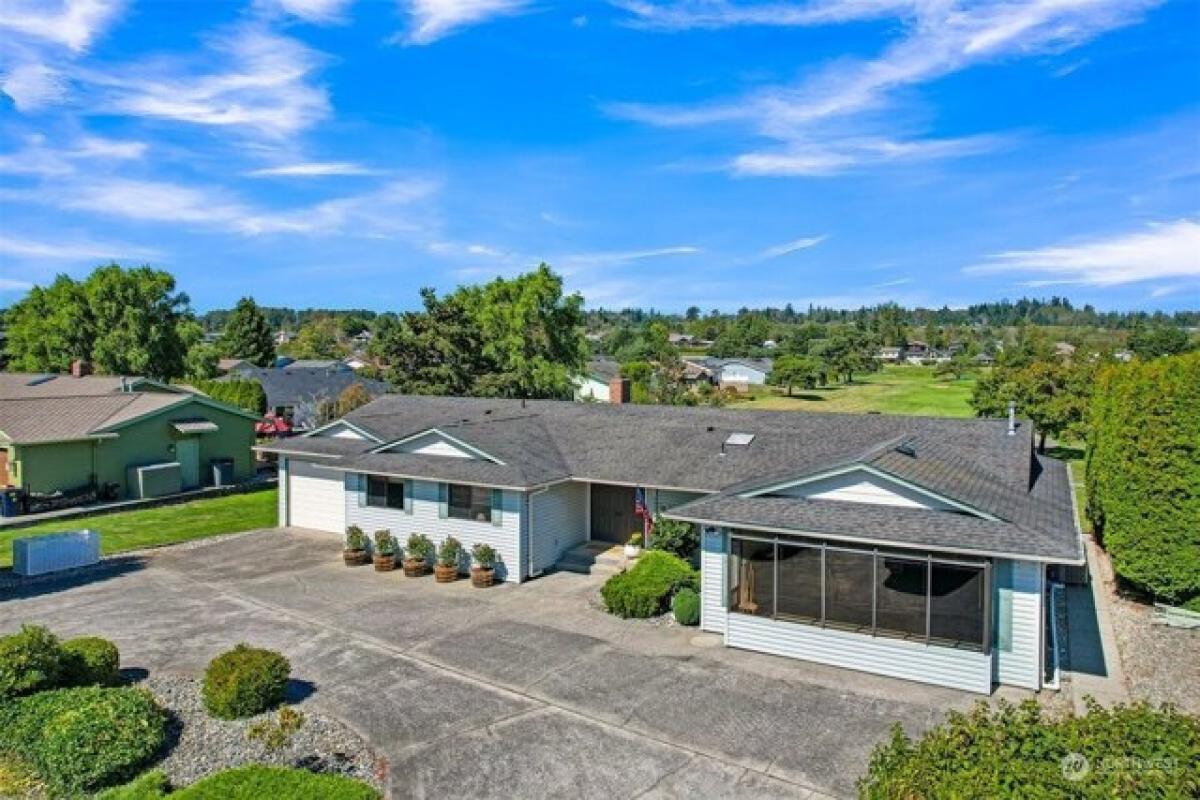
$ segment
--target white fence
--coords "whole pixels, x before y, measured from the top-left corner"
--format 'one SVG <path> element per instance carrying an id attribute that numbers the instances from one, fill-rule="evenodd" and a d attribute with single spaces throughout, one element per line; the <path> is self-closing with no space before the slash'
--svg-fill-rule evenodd
<path id="1" fill-rule="evenodd" d="M 77 531 L 14 539 L 13 544 L 13 568 L 16 573 L 23 576 L 37 575 L 96 564 L 100 559 L 100 536 L 95 530 L 81 530 Z"/>

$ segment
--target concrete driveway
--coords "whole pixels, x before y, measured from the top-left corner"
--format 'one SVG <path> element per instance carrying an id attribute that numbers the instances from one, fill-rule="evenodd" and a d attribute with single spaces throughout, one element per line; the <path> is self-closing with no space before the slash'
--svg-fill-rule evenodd
<path id="1" fill-rule="evenodd" d="M 358 729 L 388 761 L 390 795 L 397 797 L 795 797 L 851 795 L 871 749 L 897 721 L 913 732 L 934 723 L 949 708 L 967 708 L 976 698 L 967 694 L 723 648 L 716 637 L 685 628 L 616 619 L 596 607 L 597 579 L 562 572 L 526 584 L 475 591 L 466 580 L 449 585 L 341 566 L 338 537 L 304 530 L 268 530 L 210 542 L 168 548 L 105 567 L 67 583 L 38 584 L 0 597 L 0 632 L 27 622 L 44 623 L 63 635 L 95 633 L 117 641 L 126 667 L 199 673 L 213 656 L 241 641 L 282 650 L 292 660 L 294 677 L 315 687 L 304 703 L 314 704 Z"/>

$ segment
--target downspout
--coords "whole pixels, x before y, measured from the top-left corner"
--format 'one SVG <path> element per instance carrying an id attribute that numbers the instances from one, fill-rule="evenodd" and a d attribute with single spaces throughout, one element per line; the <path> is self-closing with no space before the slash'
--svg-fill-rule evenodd
<path id="1" fill-rule="evenodd" d="M 526 571 L 529 578 L 539 577 L 544 574 L 544 568 L 534 573 L 533 554 L 534 519 L 534 497 L 546 493 L 550 487 L 545 486 L 534 491 L 527 493 L 526 512 L 527 547 L 526 562 Z"/>

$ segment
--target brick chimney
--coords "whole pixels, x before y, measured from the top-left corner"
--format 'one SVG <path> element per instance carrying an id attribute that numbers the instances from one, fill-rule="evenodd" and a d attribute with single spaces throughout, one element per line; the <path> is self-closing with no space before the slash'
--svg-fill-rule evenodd
<path id="1" fill-rule="evenodd" d="M 617 405 L 630 403 L 630 380 L 619 376 L 610 379 L 608 386 L 609 390 L 609 402 Z"/>
<path id="2" fill-rule="evenodd" d="M 93 371 L 92 366 L 90 362 L 82 359 L 77 359 L 71 362 L 70 373 L 72 377 L 79 378 L 86 376 L 91 375 Z"/>

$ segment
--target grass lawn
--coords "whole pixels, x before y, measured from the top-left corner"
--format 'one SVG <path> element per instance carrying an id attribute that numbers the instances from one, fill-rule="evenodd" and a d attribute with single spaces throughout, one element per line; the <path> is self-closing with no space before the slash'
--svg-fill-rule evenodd
<path id="1" fill-rule="evenodd" d="M 0 566 L 10 566 L 12 562 L 12 539 L 87 528 L 100 532 L 102 552 L 107 555 L 156 545 L 180 542 L 234 532 L 273 526 L 277 523 L 277 489 L 194 500 L 184 503 L 103 515 L 88 516 L 45 522 L 35 526 L 9 530 L 0 528 Z"/>
<path id="2" fill-rule="evenodd" d="M 756 387 L 750 400 L 734 403 L 729 407 L 768 410 L 799 410 L 861 413 L 871 411 L 886 413 L 935 416 L 966 417 L 974 416 L 969 401 L 975 381 L 974 376 L 969 375 L 960 380 L 935 377 L 933 367 L 902 365 L 886 365 L 881 372 L 858 375 L 851 385 L 836 384 L 809 391 L 796 388 L 792 397 L 773 387 Z"/>
<path id="3" fill-rule="evenodd" d="M 1076 506 L 1079 514 L 1081 526 L 1084 532 L 1091 532 L 1091 524 L 1085 514 L 1086 504 L 1085 471 L 1086 452 L 1083 444 L 1060 444 L 1047 447 L 1046 455 L 1066 461 L 1071 472 L 1074 485 Z"/>

